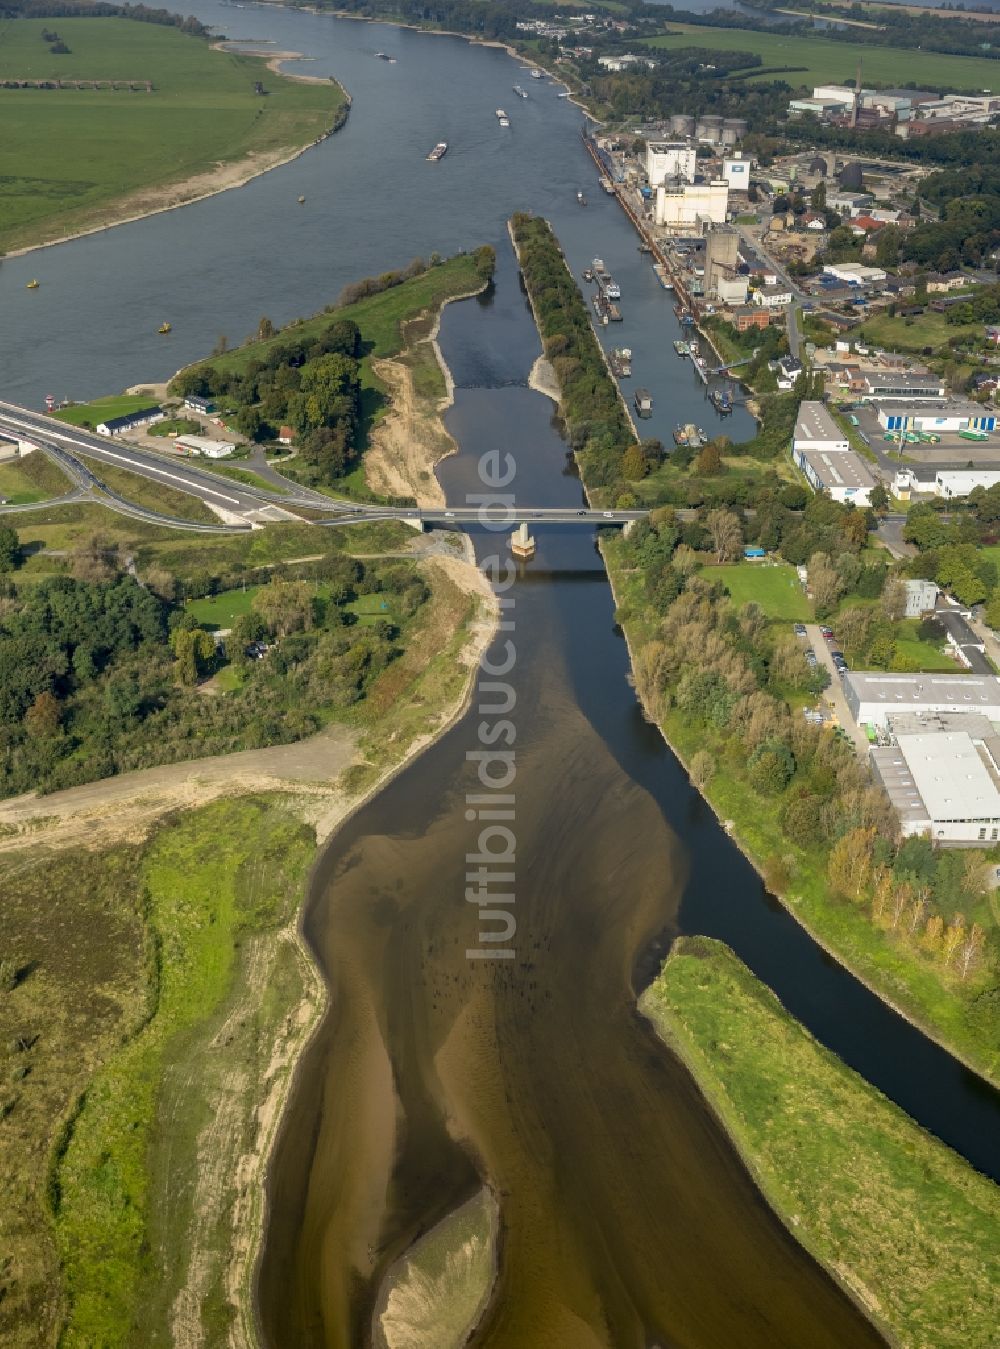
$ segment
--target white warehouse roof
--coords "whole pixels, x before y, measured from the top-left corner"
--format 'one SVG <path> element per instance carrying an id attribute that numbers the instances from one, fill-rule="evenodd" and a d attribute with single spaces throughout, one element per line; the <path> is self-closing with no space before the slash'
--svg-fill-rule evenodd
<path id="1" fill-rule="evenodd" d="M 963 731 L 944 734 L 903 735 L 898 738 L 898 747 L 904 758 L 910 774 L 931 819 L 935 821 L 975 821 L 1000 819 L 1000 794 L 969 735 Z"/>

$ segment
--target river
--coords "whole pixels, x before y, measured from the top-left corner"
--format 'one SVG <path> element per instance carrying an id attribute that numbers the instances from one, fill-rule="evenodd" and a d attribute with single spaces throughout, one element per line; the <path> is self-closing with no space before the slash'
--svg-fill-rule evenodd
<path id="1" fill-rule="evenodd" d="M 486 1175 L 501 1198 L 503 1241 L 499 1286 L 475 1342 L 482 1345 L 865 1346 L 880 1340 L 765 1207 L 687 1075 L 634 1010 L 634 999 L 677 932 L 703 932 L 725 939 L 820 1039 L 980 1168 L 996 1174 L 990 1146 L 1000 1124 L 997 1095 L 888 1009 L 825 955 L 763 888 L 637 707 L 606 578 L 592 540 L 571 529 L 547 529 L 516 587 L 517 864 L 515 958 L 502 962 L 468 961 L 477 914 L 464 899 L 466 858 L 477 837 L 464 806 L 479 717 L 471 713 L 347 825 L 322 857 L 306 913 L 306 933 L 333 988 L 333 1010 L 305 1058 L 275 1159 L 260 1301 L 263 1324 L 273 1346 L 362 1345 L 381 1272 L 420 1233 L 462 1201 Z M 451 501 L 474 489 L 478 455 L 500 447 L 516 454 L 519 502 L 572 505 L 581 497 L 547 400 L 524 386 L 539 345 L 507 242 L 505 219 L 518 208 L 550 217 L 576 273 L 599 253 L 622 284 L 625 323 L 601 338 L 633 347 L 636 379 L 654 392 L 654 418 L 643 429 L 666 440 L 675 421 L 718 425 L 689 364 L 673 357 L 674 315 L 619 208 L 599 192 L 579 137 L 581 114 L 499 49 L 325 16 L 197 0 L 193 12 L 235 37 L 266 38 L 314 57 L 309 72 L 338 74 L 355 99 L 346 129 L 286 167 L 222 196 L 6 263 L 0 269 L 0 388 L 35 407 L 48 392 L 82 398 L 165 376 L 225 335 L 237 341 L 266 313 L 276 324 L 329 303 L 345 283 L 423 255 L 494 242 L 500 259 L 494 293 L 447 308 L 440 340 L 458 387 L 448 423 L 462 450 L 440 470 Z M 424 163 L 425 152 L 442 137 L 452 146 L 440 165 Z M 726 431 L 749 435 L 750 419 L 738 409 Z M 497 127 L 496 106 L 512 114 L 511 131 Z M 168 340 L 154 332 L 163 317 L 174 325 Z M 375 59 L 376 48 L 398 56 L 395 66 Z M 480 557 L 496 544 L 478 537 Z"/>

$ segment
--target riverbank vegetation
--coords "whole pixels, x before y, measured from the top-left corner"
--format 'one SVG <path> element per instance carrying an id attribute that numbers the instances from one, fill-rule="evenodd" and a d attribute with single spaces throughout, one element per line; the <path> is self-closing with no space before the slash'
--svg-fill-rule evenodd
<path id="1" fill-rule="evenodd" d="M 799 400 L 810 392 L 805 377 L 793 393 L 764 396 L 761 429 L 747 444 L 679 448 L 649 472 L 631 423 L 612 415 L 618 392 L 606 367 L 593 359 L 594 335 L 556 240 L 544 222 L 517 219 L 514 236 L 530 244 L 524 274 L 547 352 L 557 343 L 556 375 L 566 381 L 561 407 L 588 491 L 595 503 L 662 503 L 625 538 L 608 532 L 602 542 L 643 703 L 690 771 L 693 781 L 755 862 L 768 884 L 845 964 L 988 1077 L 1000 1073 L 1000 945 L 985 886 L 986 853 L 935 852 L 924 840 L 900 840 L 895 815 L 849 740 L 802 716 L 828 681 L 821 665 L 808 663 L 777 600 L 786 601 L 790 569 L 758 563 L 760 580 L 738 568 L 748 541 L 808 573 L 808 614 L 834 622 L 845 652 L 868 668 L 920 668 L 920 646 L 935 647 L 942 637 L 905 626 L 898 575 L 869 543 L 870 514 L 807 492 L 788 469 L 787 450 Z M 926 551 L 911 571 L 983 586 L 992 559 L 958 542 L 964 523 L 923 534 Z M 969 510 L 991 518 L 995 507 L 981 495 Z"/>
<path id="2" fill-rule="evenodd" d="M 990 1343 L 1000 1312 L 996 1295 L 1000 1274 L 1000 1204 L 995 1186 L 916 1124 L 807 1032 L 723 944 L 704 938 L 681 938 L 673 947 L 660 975 L 643 996 L 640 1006 L 666 1041 L 678 1051 L 752 1170 L 766 1198 L 796 1236 L 840 1280 L 899 1345 L 922 1349 L 962 1349 Z"/>
<path id="3" fill-rule="evenodd" d="M 101 818 L 99 789 L 84 802 L 86 846 L 58 828 L 58 814 L 0 834 L 0 887 L 4 895 L 4 928 L 0 940 L 0 1044 L 5 1060 L 0 1098 L 0 1228 L 5 1260 L 0 1266 L 0 1339 L 18 1349 L 56 1341 L 69 1345 L 222 1343 L 235 1317 L 249 1317 L 249 1279 L 261 1214 L 262 1168 L 299 1049 L 323 998 L 290 927 L 314 846 L 313 821 L 326 831 L 376 782 L 443 725 L 460 701 L 471 671 L 465 648 L 480 606 L 440 562 L 427 565 L 432 597 L 417 609 L 401 654 L 372 679 L 349 719 L 351 753 L 332 741 L 314 761 L 319 774 L 287 783 L 286 793 L 221 800 L 170 820 L 142 845 L 149 818 L 138 815 L 126 839 Z M 367 633 L 384 621 L 385 591 L 353 602 Z M 226 792 L 258 792 L 263 759 L 234 772 Z M 188 808 L 199 799 L 196 776 L 176 801 Z M 294 602 L 300 583 L 285 583 Z"/>
<path id="4" fill-rule="evenodd" d="M 0 113 L 5 131 L 0 147 L 0 251 L 27 247 L 140 214 L 233 184 L 307 146 L 334 128 L 346 116 L 346 96 L 334 82 L 301 82 L 269 71 L 265 59 L 212 50 L 199 23 L 178 27 L 159 22 L 140 22 L 142 9 L 118 9 L 130 17 L 79 17 L 60 9 L 58 18 L 5 18 L 0 46 Z M 44 40 L 51 29 L 58 29 L 58 44 Z"/>
<path id="5" fill-rule="evenodd" d="M 31 790 L 50 791 L 141 767 L 297 740 L 346 714 L 405 647 L 408 631 L 430 591 L 413 564 L 402 560 L 366 562 L 324 551 L 325 537 L 315 540 L 318 559 L 297 563 L 290 577 L 250 573 L 254 594 L 217 641 L 185 602 L 225 589 L 242 574 L 188 571 L 184 580 L 164 565 L 150 565 L 137 578 L 127 574 L 121 549 L 96 535 L 72 554 L 72 574 L 18 586 L 16 570 L 5 582 L 0 630 L 0 797 Z M 358 599 L 379 596 L 378 615 L 359 622 Z"/>
<path id="6" fill-rule="evenodd" d="M 445 261 L 417 259 L 406 268 L 346 286 L 337 304 L 310 319 L 294 322 L 277 333 L 269 320 L 262 320 L 258 335 L 237 348 L 185 369 L 172 381 L 171 390 L 178 395 L 197 394 L 218 399 L 224 417 L 231 417 L 237 429 L 251 440 L 274 441 L 285 425 L 294 434 L 298 455 L 288 473 L 313 485 L 343 487 L 360 461 L 373 425 L 389 406 L 385 386 L 374 371 L 373 361 L 398 354 L 404 345 L 404 325 L 427 311 L 435 311 L 448 300 L 484 287 L 491 280 L 496 260 L 492 248 L 486 247 Z"/>

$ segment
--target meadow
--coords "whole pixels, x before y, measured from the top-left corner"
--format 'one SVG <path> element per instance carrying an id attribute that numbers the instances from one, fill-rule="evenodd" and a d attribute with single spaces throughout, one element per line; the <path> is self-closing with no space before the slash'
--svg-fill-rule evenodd
<path id="1" fill-rule="evenodd" d="M 810 1035 L 725 945 L 708 938 L 680 938 L 640 1005 L 664 1039 L 679 1051 L 752 1170 L 766 1198 L 809 1251 L 838 1276 L 898 1344 L 929 1349 L 962 1349 L 992 1343 L 999 1313 L 1000 1204 L 996 1187 L 917 1124 Z"/>
<path id="2" fill-rule="evenodd" d="M 807 622 L 813 619 L 812 607 L 800 583 L 795 568 L 783 563 L 748 562 L 704 568 L 702 574 L 709 580 L 719 582 L 725 587 L 737 607 L 749 602 L 756 603 L 769 619 Z"/>
<path id="3" fill-rule="evenodd" d="M 345 101 L 339 86 L 291 80 L 268 71 L 264 59 L 213 50 L 206 39 L 155 24 L 115 18 L 61 18 L 57 20 L 0 19 L 0 79 L 134 81 L 135 89 L 0 89 L 0 251 L 27 247 L 167 204 L 168 200 L 141 203 L 138 198 L 245 158 L 250 153 L 274 161 L 315 140 L 342 118 Z M 42 37 L 43 30 L 55 31 L 70 51 L 55 55 Z M 266 98 L 254 93 L 255 81 L 264 83 Z"/>
<path id="4" fill-rule="evenodd" d="M 790 73 L 782 76 L 792 87 L 854 82 L 859 58 L 863 56 L 865 82 L 894 88 L 903 80 L 973 92 L 1000 89 L 1000 65 L 993 59 L 950 55 L 889 47 L 849 43 L 812 36 L 793 36 L 728 28 L 722 29 L 669 22 L 670 34 L 646 40 L 648 45 L 665 48 L 696 47 L 714 51 L 746 51 L 759 55 L 768 71 L 787 69 Z M 773 73 L 758 77 L 769 80 L 779 77 Z"/>

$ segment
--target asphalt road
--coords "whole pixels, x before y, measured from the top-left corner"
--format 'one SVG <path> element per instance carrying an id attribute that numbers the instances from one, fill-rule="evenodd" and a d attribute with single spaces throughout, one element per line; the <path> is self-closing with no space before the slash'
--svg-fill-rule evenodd
<path id="1" fill-rule="evenodd" d="M 149 451 L 66 425 L 52 418 L 0 400 L 0 431 L 31 442 L 54 459 L 78 487 L 60 501 L 73 501 L 99 493 L 103 503 L 125 515 L 168 526 L 210 532 L 227 532 L 282 519 L 301 519 L 291 508 L 296 506 L 324 512 L 319 524 L 344 525 L 366 520 L 399 519 L 424 525 L 479 525 L 507 531 L 519 524 L 582 524 L 614 526 L 645 518 L 648 512 L 534 507 L 485 510 L 479 507 L 427 508 L 353 505 L 291 483 L 291 491 L 274 492 L 244 484 L 183 460 L 165 459 Z M 158 483 L 184 491 L 223 515 L 218 524 L 195 524 L 135 504 L 107 486 L 99 477 L 99 464 L 110 463 Z"/>

